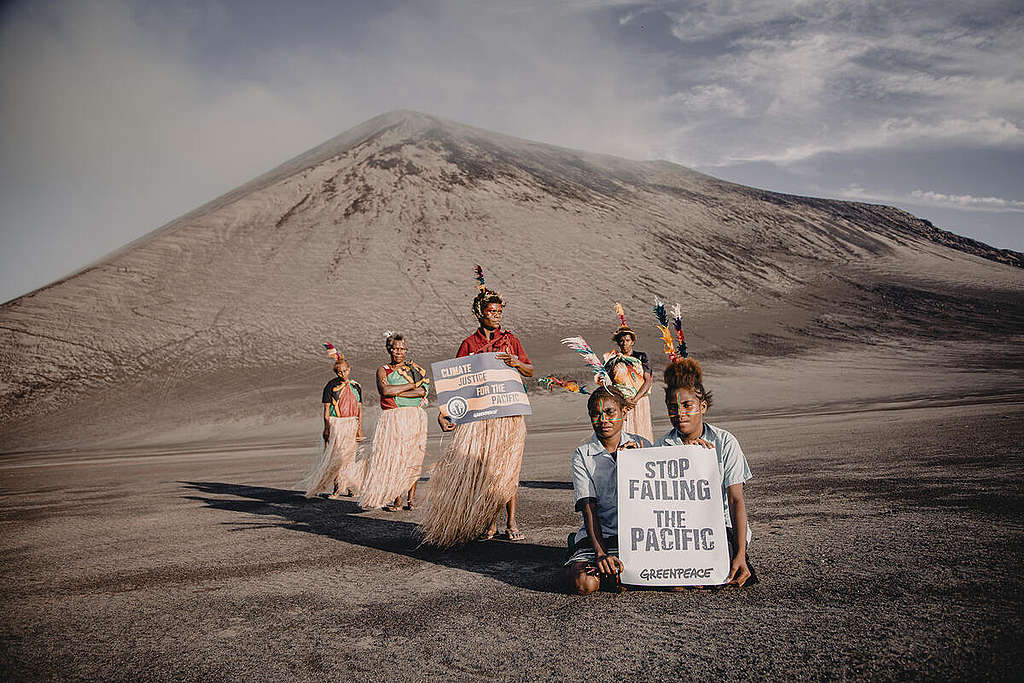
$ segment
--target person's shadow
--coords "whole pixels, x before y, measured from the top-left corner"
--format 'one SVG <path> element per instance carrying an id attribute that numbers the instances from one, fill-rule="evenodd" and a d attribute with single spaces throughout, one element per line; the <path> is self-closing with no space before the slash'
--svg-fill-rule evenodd
<path id="1" fill-rule="evenodd" d="M 547 592 L 562 592 L 559 577 L 565 549 L 560 547 L 539 545 L 533 543 L 492 541 L 470 543 L 457 549 L 442 550 L 420 545 L 421 536 L 418 526 L 412 522 L 379 519 L 355 514 L 363 511 L 353 500 L 306 499 L 298 491 L 215 482 L 180 482 L 187 488 L 204 493 L 231 496 L 235 498 L 211 498 L 192 495 L 185 498 L 203 503 L 206 507 L 266 517 L 268 522 L 229 522 L 236 530 L 275 527 L 322 535 L 340 541 L 398 554 L 443 566 L 475 572 L 518 587 Z"/>

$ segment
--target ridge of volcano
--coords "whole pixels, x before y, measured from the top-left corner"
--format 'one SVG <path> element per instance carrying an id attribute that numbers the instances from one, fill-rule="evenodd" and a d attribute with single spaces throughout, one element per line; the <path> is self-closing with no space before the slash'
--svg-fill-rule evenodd
<path id="1" fill-rule="evenodd" d="M 396 328 L 411 337 L 418 359 L 449 357 L 475 323 L 470 312 L 473 264 L 483 264 L 488 283 L 507 298 L 506 322 L 522 337 L 541 373 L 576 367 L 556 341 L 567 332 L 606 336 L 613 327 L 612 304 L 620 300 L 645 345 L 656 343 L 649 307 L 654 297 L 683 303 L 689 341 L 706 358 L 786 354 L 836 343 L 869 343 L 882 338 L 946 338 L 952 335 L 1013 334 L 1024 328 L 1024 255 L 954 235 L 893 207 L 780 194 L 729 183 L 665 161 L 635 161 L 537 143 L 405 110 L 370 119 L 66 278 L 0 306 L 0 433 L 8 447 L 35 442 L 46 413 L 58 407 L 74 408 L 74 423 L 99 433 L 110 426 L 137 426 L 164 414 L 183 424 L 205 410 L 213 419 L 250 400 L 293 405 L 292 390 L 323 374 L 319 343 L 330 339 L 359 365 L 381 355 L 382 331 Z M 258 390 L 244 379 L 255 372 L 260 376 Z"/>

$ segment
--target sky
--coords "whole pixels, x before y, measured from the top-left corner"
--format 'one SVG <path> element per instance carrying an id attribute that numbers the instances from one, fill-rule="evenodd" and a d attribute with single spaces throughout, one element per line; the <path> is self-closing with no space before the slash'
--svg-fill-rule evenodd
<path id="1" fill-rule="evenodd" d="M 410 109 L 529 139 L 636 159 L 665 159 L 721 178 L 776 191 L 896 205 L 943 228 L 1001 247 L 1024 251 L 1024 3 L 927 0 L 701 0 L 689 2 L 377 0 L 373 2 L 249 0 L 107 0 L 0 2 L 0 302 L 54 281 L 366 119 L 394 109 Z"/>

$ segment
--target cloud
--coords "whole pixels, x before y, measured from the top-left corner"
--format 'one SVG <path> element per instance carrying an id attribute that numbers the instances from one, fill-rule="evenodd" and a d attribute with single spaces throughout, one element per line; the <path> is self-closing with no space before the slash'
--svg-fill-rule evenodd
<path id="1" fill-rule="evenodd" d="M 670 11 L 673 35 L 679 40 L 687 65 L 677 97 L 663 97 L 666 119 L 686 117 L 685 132 L 693 139 L 683 160 L 700 165 L 716 165 L 761 160 L 789 163 L 825 153 L 843 153 L 892 145 L 924 147 L 952 142 L 969 145 L 1024 147 L 1021 131 L 1024 118 L 1024 44 L 1018 39 L 1024 27 L 1024 14 L 1006 3 L 986 2 L 973 4 L 969 16 L 960 4 L 913 2 L 863 3 L 757 0 L 741 3 L 728 0 L 706 0 Z M 686 94 L 710 87 L 739 94 L 744 106 L 709 108 L 698 122 Z M 711 110 L 725 119 L 711 119 Z"/>
<path id="2" fill-rule="evenodd" d="M 916 190 L 904 195 L 898 195 L 869 191 L 859 185 L 853 184 L 840 191 L 840 196 L 847 199 L 868 202 L 881 202 L 889 204 L 905 204 L 952 209 L 964 211 L 1024 213 L 1024 201 L 994 197 L 981 197 L 968 194 L 949 194 L 927 190 Z"/>
<path id="3" fill-rule="evenodd" d="M 910 199 L 934 205 L 967 210 L 978 210 L 1024 212 L 1024 201 L 1012 200 L 993 197 L 978 197 L 967 194 L 963 195 L 954 195 L 928 191 L 915 190 L 910 193 Z"/>
<path id="4" fill-rule="evenodd" d="M 146 0 L 40 0 L 7 6 L 0 18 L 0 300 L 14 287 L 9 279 L 19 267 L 37 278 L 16 288 L 42 285 L 384 110 L 408 107 L 534 140 L 642 159 L 663 158 L 687 165 L 726 170 L 754 160 L 795 168 L 808 159 L 877 149 L 992 148 L 1024 151 L 1024 15 L 1009 3 L 904 1 L 875 3 L 822 0 L 601 1 L 482 3 L 435 0 L 337 4 L 298 0 L 283 10 L 273 3 L 153 3 Z M 922 178 L 917 187 L 942 186 Z"/>

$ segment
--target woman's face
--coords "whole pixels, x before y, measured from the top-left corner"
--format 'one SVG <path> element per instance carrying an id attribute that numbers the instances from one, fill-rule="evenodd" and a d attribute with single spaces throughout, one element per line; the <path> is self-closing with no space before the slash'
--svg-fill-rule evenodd
<path id="1" fill-rule="evenodd" d="M 398 365 L 403 363 L 407 354 L 407 343 L 403 340 L 399 340 L 394 342 L 389 350 L 392 363 Z"/>
<path id="2" fill-rule="evenodd" d="M 610 439 L 620 436 L 623 423 L 623 413 L 621 405 L 615 400 L 609 397 L 601 397 L 589 414 L 595 434 L 602 439 Z"/>
<path id="3" fill-rule="evenodd" d="M 666 408 L 672 424 L 678 432 L 691 435 L 703 427 L 703 416 L 707 408 L 707 403 L 699 399 L 693 390 L 682 388 L 666 395 Z"/>
<path id="4" fill-rule="evenodd" d="M 617 343 L 621 352 L 627 355 L 631 354 L 635 343 L 634 336 L 626 334 L 621 336 L 618 340 Z"/>
<path id="5" fill-rule="evenodd" d="M 351 370 L 350 366 L 346 362 L 337 366 L 336 369 L 337 374 L 344 380 L 348 380 L 350 376 Z"/>
<path id="6" fill-rule="evenodd" d="M 503 310 L 502 304 L 498 303 L 490 303 L 482 311 L 483 315 L 480 319 L 481 326 L 489 330 L 496 330 L 501 326 Z"/>

